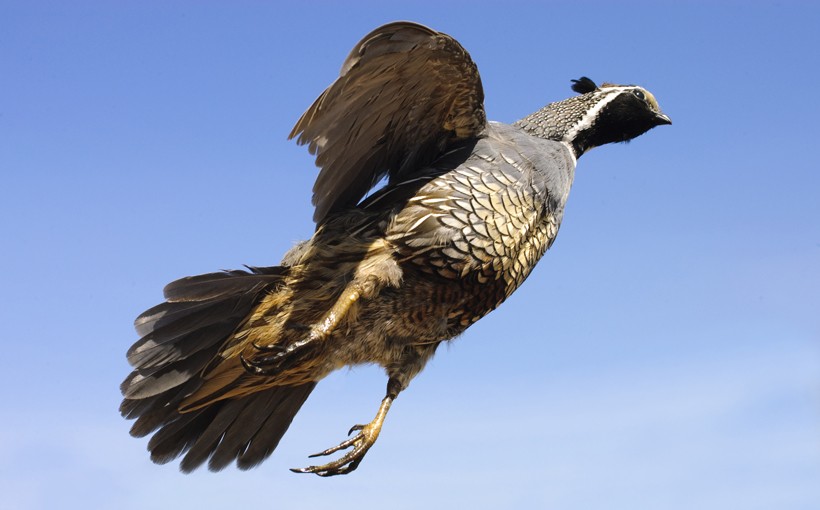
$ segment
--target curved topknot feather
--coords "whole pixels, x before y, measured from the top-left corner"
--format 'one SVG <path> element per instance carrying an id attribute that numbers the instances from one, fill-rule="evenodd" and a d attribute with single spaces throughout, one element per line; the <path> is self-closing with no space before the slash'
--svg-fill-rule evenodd
<path id="1" fill-rule="evenodd" d="M 598 88 L 596 84 L 588 77 L 584 76 L 577 80 L 571 80 L 574 85 L 571 86 L 572 90 L 580 94 L 584 94 L 592 92 Z"/>

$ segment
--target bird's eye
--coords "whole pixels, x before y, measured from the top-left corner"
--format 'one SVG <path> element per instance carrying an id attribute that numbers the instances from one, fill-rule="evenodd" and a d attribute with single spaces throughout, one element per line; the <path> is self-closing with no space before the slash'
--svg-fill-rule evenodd
<path id="1" fill-rule="evenodd" d="M 632 91 L 635 96 L 641 100 L 644 101 L 646 100 L 645 94 L 639 89 L 635 89 Z"/>

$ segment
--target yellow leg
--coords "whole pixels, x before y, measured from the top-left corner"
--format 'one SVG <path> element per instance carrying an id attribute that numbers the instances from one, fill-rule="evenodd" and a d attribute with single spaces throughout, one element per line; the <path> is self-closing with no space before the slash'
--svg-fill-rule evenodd
<path id="1" fill-rule="evenodd" d="M 280 372 L 285 361 L 299 356 L 299 352 L 318 342 L 326 340 L 333 332 L 342 320 L 348 313 L 351 307 L 362 295 L 358 284 L 351 282 L 336 302 L 320 321 L 310 327 L 310 331 L 305 338 L 285 345 L 276 344 L 264 345 L 252 344 L 258 353 L 273 353 L 247 357 L 240 352 L 240 360 L 247 371 L 256 375 L 273 376 Z"/>
<path id="2" fill-rule="evenodd" d="M 322 476 L 330 476 L 348 474 L 357 468 L 369 449 L 374 445 L 380 433 L 384 421 L 393 401 L 399 392 L 390 389 L 398 386 L 393 379 L 388 384 L 388 393 L 382 401 L 375 418 L 369 423 L 365 425 L 356 425 L 351 428 L 348 435 L 356 431 L 360 431 L 356 436 L 316 454 L 310 455 L 312 457 L 326 456 L 351 447 L 354 448 L 337 460 L 322 465 L 290 469 L 299 473 L 312 473 Z"/>

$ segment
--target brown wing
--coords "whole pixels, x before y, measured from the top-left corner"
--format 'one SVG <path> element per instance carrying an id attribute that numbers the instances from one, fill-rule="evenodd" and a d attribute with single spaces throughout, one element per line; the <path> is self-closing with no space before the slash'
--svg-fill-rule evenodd
<path id="1" fill-rule="evenodd" d="M 486 125 L 481 80 L 476 66 L 465 49 L 452 37 L 412 22 L 394 22 L 376 29 L 358 43 L 343 64 L 339 78 L 323 92 L 299 120 L 289 135 L 301 144 L 307 144 L 321 170 L 313 187 L 314 220 L 320 224 L 328 214 L 353 206 L 386 174 L 392 179 L 406 177 L 416 169 L 430 163 L 452 143 L 481 135 Z"/>

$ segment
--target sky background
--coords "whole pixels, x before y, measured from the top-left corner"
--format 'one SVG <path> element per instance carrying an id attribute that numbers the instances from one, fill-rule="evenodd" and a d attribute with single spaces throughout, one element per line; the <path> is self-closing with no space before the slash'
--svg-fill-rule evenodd
<path id="1" fill-rule="evenodd" d="M 233 2 L 0 2 L 0 342 L 0 508 L 11 509 L 392 508 L 709 509 L 817 509 L 820 495 L 820 163 L 818 155 L 820 4 L 812 2 L 582 2 Z M 640 84 L 652 91 L 673 122 L 626 144 L 598 148 L 582 157 L 559 238 L 523 287 L 499 309 L 445 347 L 394 405 L 378 443 L 355 474 L 330 480 L 286 471 L 310 464 L 307 455 L 338 443 L 352 424 L 370 420 L 384 392 L 386 377 L 374 366 L 340 371 L 319 384 L 273 456 L 256 470 L 181 475 L 176 464 L 153 466 L 145 450 L 146 439 L 133 439 L 119 413 L 119 384 L 129 371 L 124 352 L 136 339 L 132 319 L 161 300 L 163 284 L 186 275 L 277 262 L 286 249 L 312 232 L 310 191 L 316 171 L 308 151 L 285 139 L 294 122 L 336 75 L 351 47 L 372 28 L 397 19 L 413 19 L 454 36 L 470 51 L 482 74 L 489 119 L 510 122 L 571 93 L 569 80 L 585 75 L 597 81 Z"/>

